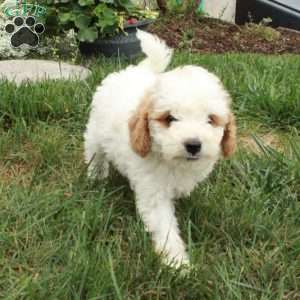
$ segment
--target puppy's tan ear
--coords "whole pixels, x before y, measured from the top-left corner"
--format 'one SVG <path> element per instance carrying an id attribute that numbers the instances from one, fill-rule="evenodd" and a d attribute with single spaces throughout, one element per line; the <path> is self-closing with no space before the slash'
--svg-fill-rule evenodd
<path id="1" fill-rule="evenodd" d="M 236 149 L 236 124 L 234 115 L 231 113 L 230 112 L 229 120 L 225 127 L 224 132 L 224 134 L 221 143 L 223 154 L 224 157 L 228 157 L 234 153 Z"/>
<path id="2" fill-rule="evenodd" d="M 142 157 L 145 157 L 149 152 L 151 148 L 151 143 L 149 125 L 149 113 L 151 109 L 152 105 L 151 97 L 148 95 L 146 95 L 140 104 L 137 110 L 129 120 L 129 129 L 130 139 L 131 145 L 134 151 Z"/>

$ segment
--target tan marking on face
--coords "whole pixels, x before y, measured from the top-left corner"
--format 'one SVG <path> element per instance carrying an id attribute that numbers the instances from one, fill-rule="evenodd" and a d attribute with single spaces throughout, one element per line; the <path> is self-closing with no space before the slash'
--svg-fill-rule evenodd
<path id="1" fill-rule="evenodd" d="M 209 119 L 211 123 L 214 127 L 224 127 L 226 125 L 226 121 L 221 117 L 215 114 L 211 114 L 210 116 L 209 114 Z"/>
<path id="2" fill-rule="evenodd" d="M 169 110 L 164 112 L 154 114 L 151 118 L 152 119 L 160 123 L 163 127 L 168 128 L 170 126 L 170 122 L 168 121 L 168 117 L 170 114 Z"/>

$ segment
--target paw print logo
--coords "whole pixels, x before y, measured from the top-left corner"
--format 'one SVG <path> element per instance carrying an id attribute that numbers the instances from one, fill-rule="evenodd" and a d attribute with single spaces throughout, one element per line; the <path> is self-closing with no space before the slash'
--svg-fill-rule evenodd
<path id="1" fill-rule="evenodd" d="M 39 42 L 39 35 L 43 33 L 45 29 L 44 25 L 41 23 L 36 23 L 34 16 L 29 16 L 25 18 L 21 17 L 22 16 L 18 16 L 14 18 L 12 23 L 8 23 L 5 27 L 5 31 L 11 35 L 11 45 L 16 48 L 22 45 L 27 45 L 33 48 L 38 46 Z"/>

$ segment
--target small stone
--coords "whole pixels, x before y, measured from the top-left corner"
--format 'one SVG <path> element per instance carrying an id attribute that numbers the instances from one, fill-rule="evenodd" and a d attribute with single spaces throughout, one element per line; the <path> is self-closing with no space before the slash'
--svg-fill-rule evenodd
<path id="1" fill-rule="evenodd" d="M 10 81 L 14 81 L 17 85 L 27 81 L 34 82 L 51 79 L 58 80 L 83 80 L 88 77 L 91 73 L 91 71 L 81 66 L 58 62 L 54 61 L 40 60 L 5 60 L 0 62 L 0 79 L 6 79 Z"/>

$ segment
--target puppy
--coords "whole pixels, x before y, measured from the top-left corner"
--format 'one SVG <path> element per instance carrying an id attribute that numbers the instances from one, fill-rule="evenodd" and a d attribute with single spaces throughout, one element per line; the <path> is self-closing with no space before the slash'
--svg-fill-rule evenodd
<path id="1" fill-rule="evenodd" d="M 236 145 L 236 133 L 235 120 L 230 108 L 230 97 L 217 77 L 203 68 L 190 65 L 177 68 L 164 73 L 172 57 L 172 52 L 161 39 L 149 33 L 138 31 L 137 35 L 141 43 L 141 47 L 147 58 L 136 66 L 129 66 L 124 70 L 111 74 L 105 78 L 94 95 L 89 119 L 84 136 L 85 140 L 85 161 L 88 165 L 88 176 L 103 178 L 108 176 L 110 162 L 119 170 L 119 172 L 128 178 L 131 187 L 135 193 L 137 210 L 144 223 L 145 227 L 151 234 L 156 252 L 162 255 L 165 263 L 176 267 L 190 262 L 180 235 L 174 209 L 173 199 L 189 195 L 196 185 L 207 177 L 220 157 L 228 157 L 234 152 Z"/>

